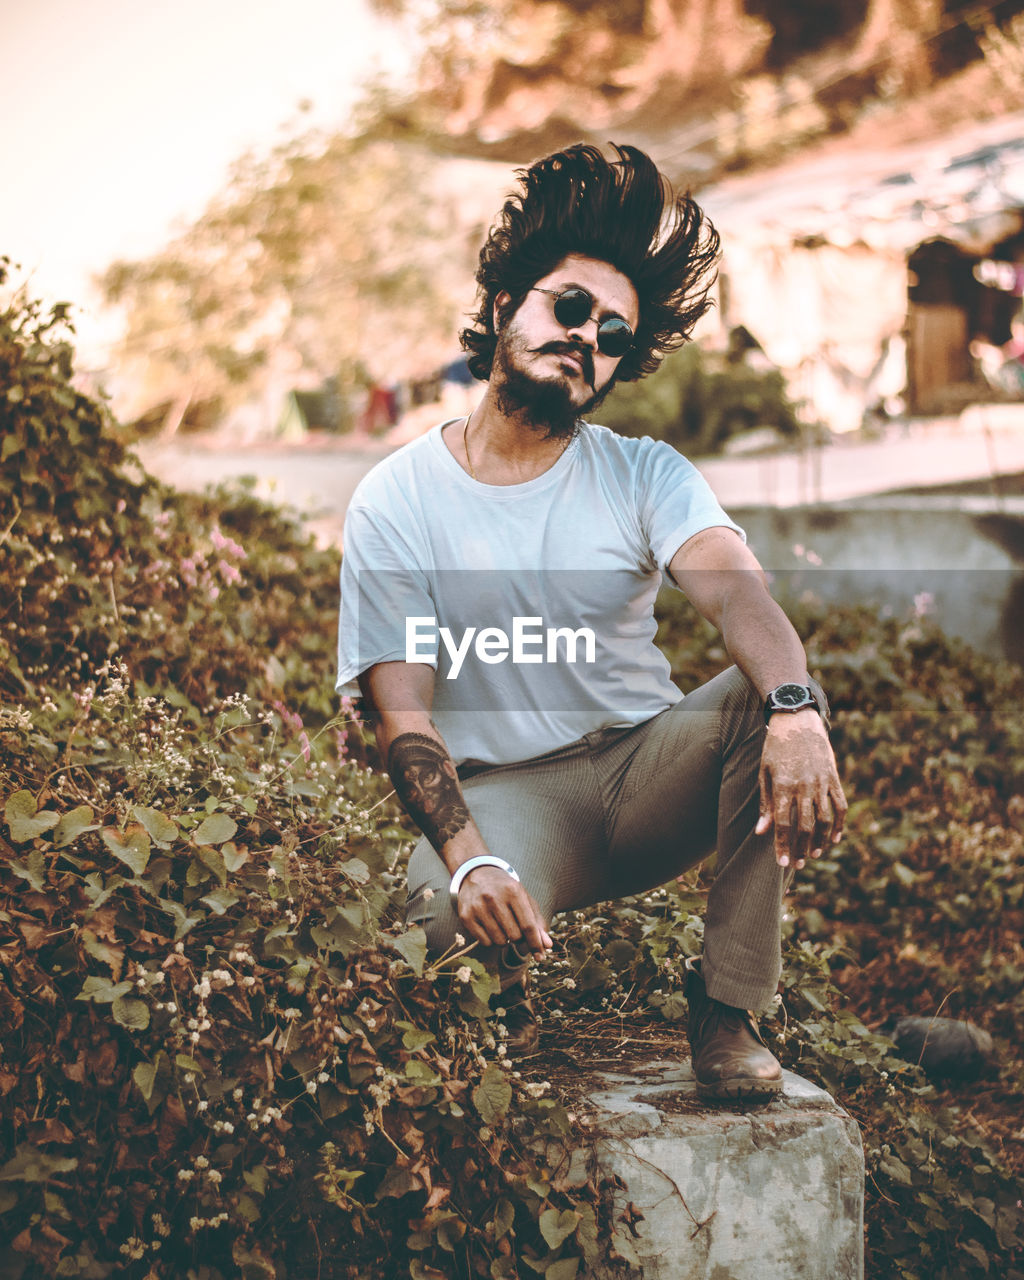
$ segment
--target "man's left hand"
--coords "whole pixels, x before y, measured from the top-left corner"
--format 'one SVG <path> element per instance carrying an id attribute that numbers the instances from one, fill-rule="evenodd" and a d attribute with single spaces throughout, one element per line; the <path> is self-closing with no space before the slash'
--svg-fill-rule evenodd
<path id="1" fill-rule="evenodd" d="M 816 710 L 806 709 L 795 713 L 776 712 L 769 721 L 759 774 L 761 801 L 756 831 L 761 835 L 774 827 L 776 859 L 780 866 L 803 867 L 807 857 L 819 857 L 826 845 L 839 842 L 847 809 L 847 802 L 838 775 L 835 758 L 823 723 Z"/>

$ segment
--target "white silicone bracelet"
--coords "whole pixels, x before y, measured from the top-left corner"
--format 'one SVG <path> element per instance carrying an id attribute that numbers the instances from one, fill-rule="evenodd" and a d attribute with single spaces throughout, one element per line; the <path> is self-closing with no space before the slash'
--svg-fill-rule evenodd
<path id="1" fill-rule="evenodd" d="M 505 860 L 492 855 L 479 855 L 469 859 L 458 867 L 450 882 L 450 893 L 453 904 L 457 907 L 459 889 L 464 878 L 474 869 L 481 866 L 494 866 L 506 872 L 514 881 L 519 882 L 520 878 L 514 867 Z"/>

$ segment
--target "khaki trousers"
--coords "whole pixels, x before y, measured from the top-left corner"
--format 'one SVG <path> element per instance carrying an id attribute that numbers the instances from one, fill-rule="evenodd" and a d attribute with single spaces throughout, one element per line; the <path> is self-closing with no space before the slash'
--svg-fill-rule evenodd
<path id="1" fill-rule="evenodd" d="M 773 834 L 755 835 L 759 801 L 758 774 L 765 729 L 762 699 L 734 666 L 648 721 L 634 727 L 599 730 L 555 752 L 523 762 L 486 768 L 462 780 L 465 799 L 490 851 L 512 863 L 549 924 L 554 913 L 641 892 L 664 883 L 718 851 L 716 874 L 708 896 L 702 969 L 710 996 L 727 1004 L 753 1010 L 763 1009 L 775 994 L 781 971 L 780 944 L 781 907 L 788 873 L 774 861 Z M 424 928 L 434 954 L 451 948 L 460 925 L 448 893 L 450 874 L 430 844 L 421 837 L 409 860 L 407 920 Z"/>

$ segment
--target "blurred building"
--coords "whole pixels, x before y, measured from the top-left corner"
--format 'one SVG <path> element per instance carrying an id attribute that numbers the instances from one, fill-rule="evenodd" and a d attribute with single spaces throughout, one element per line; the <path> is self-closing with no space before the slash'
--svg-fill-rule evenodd
<path id="1" fill-rule="evenodd" d="M 746 174 L 702 190 L 699 198 L 722 233 L 724 252 L 717 308 L 710 323 L 726 332 L 743 324 L 787 377 L 793 395 L 804 402 L 804 415 L 842 433 L 859 427 L 871 414 L 954 414 L 976 400 L 1009 394 L 992 381 L 980 352 L 1010 343 L 1012 318 L 1020 313 L 1024 288 L 1024 117 L 1023 113 L 952 133 L 924 144 L 888 149 L 837 143 L 775 170 Z"/>

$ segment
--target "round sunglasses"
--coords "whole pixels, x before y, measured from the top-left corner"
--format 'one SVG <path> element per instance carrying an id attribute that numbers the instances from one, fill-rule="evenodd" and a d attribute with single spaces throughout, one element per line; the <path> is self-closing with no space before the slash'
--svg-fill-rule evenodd
<path id="1" fill-rule="evenodd" d="M 592 319 L 597 325 L 597 346 L 599 351 L 608 357 L 619 358 L 628 351 L 634 340 L 634 333 L 628 323 L 620 317 L 610 317 L 601 322 L 592 312 L 595 301 L 592 295 L 583 288 L 574 287 L 559 291 L 536 286 L 532 290 L 550 295 L 554 298 L 553 311 L 556 321 L 568 329 L 578 328 Z"/>

